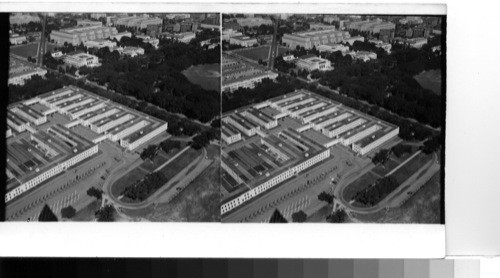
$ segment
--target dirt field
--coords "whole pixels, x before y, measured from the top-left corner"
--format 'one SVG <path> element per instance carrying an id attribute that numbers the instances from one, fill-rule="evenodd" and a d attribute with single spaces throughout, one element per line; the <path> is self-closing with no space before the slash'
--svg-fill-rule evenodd
<path id="1" fill-rule="evenodd" d="M 217 146 L 211 145 L 207 148 L 209 158 L 215 161 L 197 177 L 191 184 L 169 203 L 158 205 L 153 213 L 145 218 L 147 218 L 152 221 L 157 221 L 166 222 L 175 221 L 183 222 L 187 221 L 192 222 L 220 222 L 220 192 L 219 188 L 220 184 L 220 150 Z"/>

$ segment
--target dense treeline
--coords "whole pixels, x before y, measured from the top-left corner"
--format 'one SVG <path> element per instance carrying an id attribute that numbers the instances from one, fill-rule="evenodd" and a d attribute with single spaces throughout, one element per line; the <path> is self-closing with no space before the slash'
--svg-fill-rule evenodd
<path id="1" fill-rule="evenodd" d="M 145 200 L 153 193 L 166 183 L 168 180 L 162 172 L 154 172 L 147 175 L 140 181 L 135 184 L 128 187 L 123 191 L 122 195 L 127 198 L 133 201 L 138 201 L 140 202 Z"/>
<path id="2" fill-rule="evenodd" d="M 373 185 L 359 192 L 355 195 L 353 199 L 358 202 L 364 205 L 373 206 L 379 202 L 399 186 L 398 182 L 391 176 L 385 177 L 380 179 Z"/>
<path id="3" fill-rule="evenodd" d="M 319 78 L 319 83 L 334 89 L 338 89 L 341 94 L 357 99 L 363 100 L 384 108 L 406 118 L 413 118 L 422 123 L 437 127 L 442 126 L 441 103 L 441 97 L 426 89 L 422 88 L 413 77 L 425 70 L 441 68 L 441 55 L 437 52 L 433 53 L 429 47 L 420 49 L 410 48 L 403 48 L 397 49 L 389 56 L 381 49 L 376 48 L 373 44 L 365 42 L 355 42 L 353 46 L 354 50 L 364 50 L 377 52 L 377 61 L 369 62 L 353 61 L 347 55 L 343 57 L 339 51 L 325 56 L 334 64 L 335 70 L 315 74 L 314 78 Z"/>
<path id="4" fill-rule="evenodd" d="M 219 139 L 220 137 L 220 131 L 216 129 L 211 129 L 204 131 L 194 137 L 191 146 L 192 148 L 197 150 L 202 148 L 206 146 L 210 143 L 211 140 Z"/>
<path id="5" fill-rule="evenodd" d="M 195 42 L 186 44 L 170 40 L 162 40 L 158 50 L 151 49 L 147 55 L 130 58 L 118 59 L 109 59 L 100 67 L 91 70 L 88 79 L 124 95 L 132 96 L 138 99 L 152 103 L 170 112 L 184 114 L 189 118 L 207 122 L 219 115 L 220 100 L 218 92 L 204 89 L 198 85 L 191 83 L 181 72 L 192 65 L 211 63 L 220 63 L 220 47 L 209 50 L 204 50 Z M 110 53 L 102 59 L 114 54 Z"/>
<path id="6" fill-rule="evenodd" d="M 40 94 L 46 93 L 46 92 L 58 89 L 63 87 L 63 82 L 55 74 L 51 73 L 47 73 L 45 77 L 46 78 L 36 75 L 27 80 L 24 85 L 16 85 L 10 84 L 8 88 L 8 104 L 32 98 Z"/>

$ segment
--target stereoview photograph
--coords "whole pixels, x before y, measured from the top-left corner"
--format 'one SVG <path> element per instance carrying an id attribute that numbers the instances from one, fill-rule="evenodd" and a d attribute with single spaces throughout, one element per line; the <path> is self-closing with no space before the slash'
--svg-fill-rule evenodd
<path id="1" fill-rule="evenodd" d="M 284 223 L 289 222 L 330 223 L 413 223 L 444 224 L 444 193 L 443 159 L 446 60 L 445 36 L 446 16 L 298 14 L 222 14 L 222 89 L 221 214 L 222 222 Z"/>
<path id="2" fill-rule="evenodd" d="M 220 38 L 220 14 L 212 13 L 177 14 L 59 13 L 11 13 L 10 18 L 10 48 L 6 139 L 7 143 L 5 202 L 5 221 L 167 221 L 220 222 Z"/>

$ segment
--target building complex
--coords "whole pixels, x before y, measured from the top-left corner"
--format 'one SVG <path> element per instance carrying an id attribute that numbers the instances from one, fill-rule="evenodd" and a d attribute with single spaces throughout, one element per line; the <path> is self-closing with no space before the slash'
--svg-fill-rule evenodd
<path id="1" fill-rule="evenodd" d="M 338 43 L 342 42 L 346 39 L 350 38 L 349 32 L 345 31 L 341 31 L 333 29 L 328 29 L 324 30 L 312 30 L 300 32 L 289 34 L 284 34 L 282 38 L 282 43 L 292 49 L 294 49 L 298 46 L 307 49 L 311 49 L 320 45 L 332 43 Z"/>
<path id="2" fill-rule="evenodd" d="M 79 45 L 80 43 L 84 43 L 88 41 L 93 41 L 101 39 L 106 39 L 112 37 L 118 33 L 116 28 L 103 26 L 93 25 L 95 26 L 77 26 L 77 27 L 51 31 L 50 35 L 50 39 L 58 44 L 62 44 L 66 43 L 74 45 Z"/>
<path id="3" fill-rule="evenodd" d="M 254 88 L 256 84 L 267 78 L 273 80 L 277 78 L 278 74 L 269 70 L 265 70 L 260 67 L 255 66 L 242 60 L 238 58 L 233 57 L 223 53 L 221 58 L 222 76 L 222 91 L 226 91 L 231 92 L 239 88 Z"/>
<path id="4" fill-rule="evenodd" d="M 37 67 L 30 63 L 25 62 L 10 55 L 9 66 L 9 73 L 8 84 L 17 85 L 23 85 L 26 81 L 30 79 L 34 76 L 44 76 L 48 71 L 42 68 Z"/>
<path id="5" fill-rule="evenodd" d="M 375 34 L 380 33 L 381 30 L 391 29 L 395 29 L 395 24 L 391 22 L 386 22 L 379 20 L 368 20 L 364 21 L 355 21 L 347 23 L 347 29 L 350 30 L 355 30 L 363 32 L 367 32 L 371 34 Z"/>
<path id="6" fill-rule="evenodd" d="M 380 120 L 308 91 L 299 89 L 298 91 L 224 114 L 222 118 L 222 133 L 223 143 L 221 157 L 222 176 L 221 180 L 223 200 L 221 206 L 221 212 L 223 216 L 231 212 L 276 186 L 286 186 L 288 180 L 329 159 L 331 148 L 341 146 L 348 149 L 355 155 L 363 156 L 382 146 L 399 134 L 399 127 Z"/>
<path id="7" fill-rule="evenodd" d="M 6 170 L 8 179 L 5 201 L 8 202 L 27 191 L 39 185 L 84 160 L 98 153 L 100 142 L 106 140 L 116 143 L 128 151 L 134 150 L 167 130 L 168 124 L 150 116 L 112 102 L 106 99 L 74 86 L 68 86 L 10 106 L 7 115 L 7 165 Z"/>
<path id="8" fill-rule="evenodd" d="M 323 58 L 317 57 L 317 56 L 313 54 L 309 54 L 301 57 L 297 60 L 296 65 L 299 69 L 304 69 L 310 72 L 315 70 L 324 71 L 332 70 L 331 62 L 328 60 Z"/>

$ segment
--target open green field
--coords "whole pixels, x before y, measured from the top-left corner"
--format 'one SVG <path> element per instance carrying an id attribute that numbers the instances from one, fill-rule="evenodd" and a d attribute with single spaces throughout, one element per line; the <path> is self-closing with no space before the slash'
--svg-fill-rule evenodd
<path id="1" fill-rule="evenodd" d="M 220 64 L 204 64 L 200 65 L 192 66 L 182 72 L 190 82 L 199 85 L 203 88 L 207 90 L 214 90 L 218 92 L 222 91 L 221 90 L 220 83 L 220 75 L 221 77 L 220 68 Z"/>
<path id="2" fill-rule="evenodd" d="M 240 50 L 234 53 L 238 55 L 254 61 L 258 63 L 259 59 L 264 60 L 262 61 L 267 61 L 269 53 L 269 50 L 270 46 L 268 45 L 266 46 L 262 46 Z M 278 46 L 278 55 L 283 55 L 287 50 L 287 48 L 280 46 Z"/>
<path id="3" fill-rule="evenodd" d="M 26 58 L 30 56 L 35 59 L 37 54 L 38 43 L 34 43 L 32 44 L 28 44 L 10 48 L 10 53 Z M 55 47 L 53 44 L 47 43 L 46 46 L 47 51 L 52 51 Z"/>
<path id="4" fill-rule="evenodd" d="M 115 196 L 120 196 L 123 191 L 128 187 L 132 185 L 142 179 L 148 172 L 139 167 L 136 167 L 125 175 L 116 181 L 111 187 L 111 193 Z"/>
<path id="5" fill-rule="evenodd" d="M 441 96 L 441 89 L 442 81 L 441 70 L 430 70 L 428 71 L 424 71 L 414 77 L 421 86 L 426 89 L 430 90 L 436 94 Z"/>
<path id="6" fill-rule="evenodd" d="M 423 153 L 419 154 L 413 158 L 402 167 L 392 174 L 390 175 L 395 178 L 398 183 L 400 184 L 410 177 L 412 175 L 417 171 L 424 165 L 432 159 L 432 155 L 427 155 Z"/>
<path id="7" fill-rule="evenodd" d="M 191 148 L 185 152 L 160 170 L 165 176 L 167 180 L 169 180 L 179 173 L 179 172 L 185 168 L 195 159 L 200 155 L 202 151 L 200 150 L 195 150 Z"/>
<path id="8" fill-rule="evenodd" d="M 358 192 L 363 190 L 367 188 L 377 181 L 379 178 L 378 176 L 369 171 L 350 184 L 345 188 L 343 192 L 344 196 L 344 199 L 348 200 L 352 200 L 352 199 L 356 194 Z"/>

